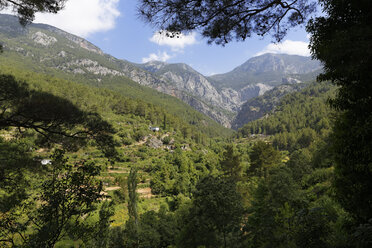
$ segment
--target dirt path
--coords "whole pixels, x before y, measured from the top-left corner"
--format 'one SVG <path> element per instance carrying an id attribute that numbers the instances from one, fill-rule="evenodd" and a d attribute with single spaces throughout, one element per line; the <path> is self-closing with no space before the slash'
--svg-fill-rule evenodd
<path id="1" fill-rule="evenodd" d="M 112 187 L 107 187 L 106 186 L 105 191 L 112 191 L 120 189 L 122 187 L 116 186 Z"/>
<path id="2" fill-rule="evenodd" d="M 126 174 L 130 173 L 126 170 L 108 170 L 107 173 L 118 174 L 125 174 L 126 172 Z"/>
<path id="3" fill-rule="evenodd" d="M 142 198 L 151 198 L 153 195 L 151 191 L 151 188 L 149 187 L 145 188 L 142 188 L 137 190 L 137 193 L 141 195 L 139 196 Z"/>

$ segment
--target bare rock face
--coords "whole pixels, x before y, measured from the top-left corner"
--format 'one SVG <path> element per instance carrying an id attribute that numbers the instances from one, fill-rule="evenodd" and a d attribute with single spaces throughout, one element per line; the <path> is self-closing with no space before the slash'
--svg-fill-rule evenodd
<path id="1" fill-rule="evenodd" d="M 64 63 L 58 66 L 58 68 L 63 70 L 66 71 L 70 71 L 74 73 L 75 74 L 80 74 L 91 73 L 95 75 L 108 76 L 106 75 L 117 76 L 124 76 L 124 73 L 103 66 L 99 64 L 99 62 L 89 59 L 78 59 L 68 62 Z M 66 57 L 66 55 L 64 52 L 64 57 Z M 60 55 L 63 51 L 59 53 Z"/>
<path id="2" fill-rule="evenodd" d="M 155 89 L 167 94 L 177 97 L 197 110 L 207 115 L 226 127 L 230 127 L 229 118 L 225 112 L 233 112 L 237 108 L 236 104 L 232 102 L 227 98 L 220 94 L 214 86 L 209 82 L 207 78 L 202 75 L 186 64 L 169 64 L 157 61 L 152 61 L 147 63 L 137 66 L 147 71 L 147 72 L 160 79 Z"/>
<path id="3" fill-rule="evenodd" d="M 228 104 L 224 106 L 221 95 L 203 75 L 195 71 L 190 67 L 184 64 L 177 64 L 175 65 L 171 65 L 171 68 L 163 68 L 163 71 L 158 73 L 159 77 L 165 81 L 169 81 L 172 86 L 181 91 L 187 92 L 198 98 L 202 99 L 205 103 L 214 105 L 215 106 L 223 108 L 229 108 Z M 173 69 L 172 67 L 177 67 Z"/>
<path id="4" fill-rule="evenodd" d="M 33 34 L 32 34 L 31 38 L 34 42 L 46 47 L 51 45 L 57 42 L 57 39 L 55 37 L 46 35 L 45 33 L 39 31 Z"/>
<path id="5" fill-rule="evenodd" d="M 67 56 L 66 52 L 62 50 L 62 51 L 58 53 L 58 56 L 65 58 Z"/>
<path id="6" fill-rule="evenodd" d="M 196 98 L 191 96 L 190 94 L 181 94 L 177 96 L 175 96 L 181 99 L 183 101 L 187 103 L 195 109 L 204 114 L 210 117 L 218 122 L 222 125 L 228 128 L 232 127 L 231 126 L 231 121 L 229 117 L 222 111 L 221 110 L 217 110 L 211 106 L 208 105 Z"/>
<path id="7" fill-rule="evenodd" d="M 77 45 L 81 48 L 85 49 L 89 51 L 100 55 L 104 55 L 104 54 L 101 49 L 100 49 L 91 43 L 86 40 L 82 38 L 71 34 L 59 29 L 52 26 L 41 24 L 33 24 L 37 27 L 40 27 L 48 30 L 62 36 L 67 39 L 71 41 Z"/>
<path id="8" fill-rule="evenodd" d="M 220 92 L 222 99 L 223 103 L 226 105 L 230 106 L 229 110 L 230 109 L 234 113 L 238 111 L 242 103 L 241 95 L 240 92 L 237 91 L 231 88 L 223 88 L 218 92 Z"/>
<path id="9" fill-rule="evenodd" d="M 295 84 L 300 83 L 302 82 L 298 79 L 290 77 L 284 77 L 286 78 L 282 78 L 282 83 L 285 84 Z"/>

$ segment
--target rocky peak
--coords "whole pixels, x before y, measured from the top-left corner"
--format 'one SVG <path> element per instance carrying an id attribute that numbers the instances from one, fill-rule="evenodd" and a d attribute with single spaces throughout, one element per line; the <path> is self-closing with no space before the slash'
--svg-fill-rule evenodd
<path id="1" fill-rule="evenodd" d="M 232 71 L 236 72 L 240 72 L 240 71 L 257 73 L 278 72 L 286 74 L 302 74 L 310 72 L 316 70 L 320 68 L 320 62 L 313 60 L 309 57 L 295 55 L 279 54 L 268 53 L 260 56 L 254 57 L 250 59 L 246 62 Z"/>
<path id="2" fill-rule="evenodd" d="M 273 86 L 282 84 L 282 79 L 290 77 L 294 79 L 293 75 L 299 75 L 314 72 L 320 69 L 321 65 L 319 61 L 313 60 L 309 57 L 295 55 L 279 54 L 272 54 L 265 54 L 251 58 L 244 63 L 228 73 L 210 76 L 209 78 L 216 88 L 230 87 L 236 90 L 239 90 L 249 85 L 260 83 Z M 289 81 L 293 82 L 295 81 L 291 80 Z"/>

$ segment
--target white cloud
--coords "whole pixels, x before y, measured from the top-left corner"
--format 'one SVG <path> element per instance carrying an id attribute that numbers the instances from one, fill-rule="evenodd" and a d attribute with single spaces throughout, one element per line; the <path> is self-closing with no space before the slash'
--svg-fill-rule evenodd
<path id="1" fill-rule="evenodd" d="M 258 56 L 267 53 L 280 53 L 293 55 L 310 56 L 310 51 L 308 47 L 308 43 L 306 42 L 298 41 L 286 40 L 282 42 L 277 44 L 270 44 L 264 48 L 265 49 L 261 51 L 254 56 Z"/>
<path id="2" fill-rule="evenodd" d="M 13 15 L 15 14 L 13 10 L 9 7 L 8 8 L 0 9 L 0 13 L 2 14 L 6 14 Z"/>
<path id="3" fill-rule="evenodd" d="M 97 32 L 110 30 L 115 27 L 115 19 L 120 16 L 120 13 L 118 7 L 119 0 L 70 0 L 66 2 L 65 8 L 56 14 L 44 13 L 37 13 L 34 23 L 44 23 L 52 25 L 76 35 L 86 37 Z"/>
<path id="4" fill-rule="evenodd" d="M 176 36 L 172 38 L 168 36 L 166 31 L 159 31 L 154 34 L 150 39 L 150 41 L 157 44 L 161 46 L 169 46 L 171 47 L 173 51 L 178 51 L 182 50 L 185 46 L 196 44 L 197 42 L 195 37 L 196 35 L 195 33 L 191 33 L 186 35 L 181 33 L 181 34 Z"/>
<path id="5" fill-rule="evenodd" d="M 160 61 L 165 62 L 171 58 L 173 56 L 171 56 L 165 52 L 160 53 L 159 51 L 157 54 L 153 53 L 151 53 L 148 57 L 142 58 L 142 62 L 145 63 L 152 61 Z"/>

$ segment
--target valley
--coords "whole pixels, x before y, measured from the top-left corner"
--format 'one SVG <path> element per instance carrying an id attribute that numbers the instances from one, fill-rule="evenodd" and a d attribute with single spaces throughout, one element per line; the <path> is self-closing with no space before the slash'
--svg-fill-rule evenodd
<path id="1" fill-rule="evenodd" d="M 137 18 L 158 29 L 150 36 L 147 27 L 140 27 L 127 10 L 134 6 L 132 1 L 91 1 L 82 9 L 71 6 L 72 0 L 0 1 L 0 11 L 7 14 L 11 6 L 16 16 L 0 13 L 0 248 L 57 248 L 73 247 L 112 248 L 266 248 L 270 247 L 307 248 L 370 248 L 372 238 L 371 169 L 371 67 L 369 11 L 372 7 L 365 1 L 298 1 L 184 1 L 178 0 L 136 1 Z M 225 73 L 204 75 L 193 68 L 208 71 L 221 56 L 226 69 L 237 60 L 239 65 Z M 74 23 L 82 37 L 47 24 L 31 23 L 42 16 L 48 20 L 50 14 L 58 27 Z M 137 53 L 135 63 L 106 53 L 108 45 L 116 55 Z M 79 10 L 79 19 L 72 17 L 75 10 Z M 266 43 L 269 35 L 274 43 Z M 324 15 L 315 16 L 320 9 Z M 206 41 L 208 48 L 199 41 Z"/>

